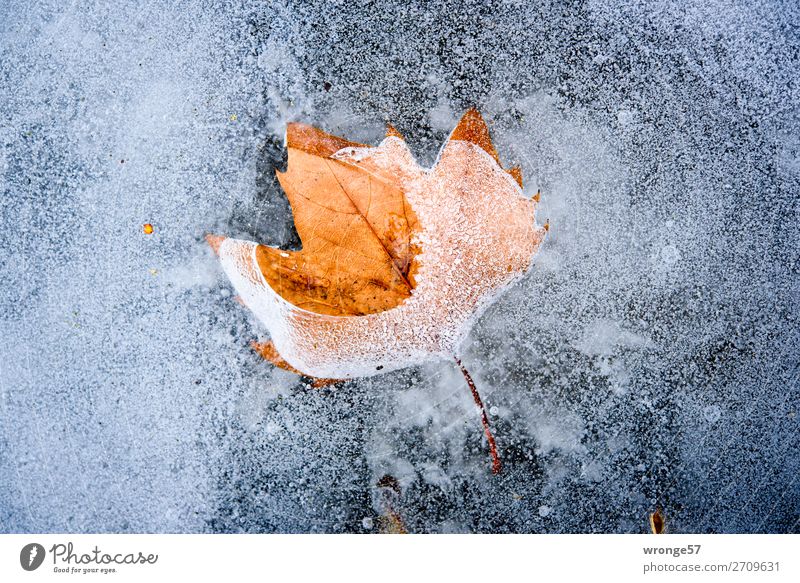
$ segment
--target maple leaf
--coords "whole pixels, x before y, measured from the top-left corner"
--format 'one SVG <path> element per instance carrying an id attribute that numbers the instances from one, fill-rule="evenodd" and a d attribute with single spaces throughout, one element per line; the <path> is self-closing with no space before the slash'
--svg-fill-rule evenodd
<path id="1" fill-rule="evenodd" d="M 493 457 L 493 471 L 501 468 L 485 411 L 474 383 L 458 357 L 471 324 L 510 283 L 528 270 L 548 227 L 535 224 L 535 205 L 540 196 L 524 197 L 520 169 L 504 170 L 481 115 L 473 109 L 467 111 L 444 145 L 432 169 L 418 166 L 401 135 L 390 126 L 385 139 L 376 147 L 350 142 L 301 123 L 287 125 L 288 167 L 277 177 L 291 204 L 302 250 L 287 251 L 243 240 L 213 236 L 207 237 L 242 300 L 268 328 L 272 341 L 256 348 L 278 366 L 319 379 L 345 379 L 378 374 L 432 360 L 455 358 L 482 413 L 482 420 Z"/>

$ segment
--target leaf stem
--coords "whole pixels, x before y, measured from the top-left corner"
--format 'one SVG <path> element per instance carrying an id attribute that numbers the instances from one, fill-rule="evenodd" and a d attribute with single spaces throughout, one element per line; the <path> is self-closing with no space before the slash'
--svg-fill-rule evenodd
<path id="1" fill-rule="evenodd" d="M 476 404 L 480 409 L 483 428 L 489 445 L 492 462 L 492 474 L 498 474 L 501 472 L 502 466 L 498 453 L 494 437 L 490 429 L 488 417 L 483 403 L 476 386 L 471 376 L 458 357 L 454 357 L 455 362 L 459 367 L 463 375 L 466 380 Z"/>

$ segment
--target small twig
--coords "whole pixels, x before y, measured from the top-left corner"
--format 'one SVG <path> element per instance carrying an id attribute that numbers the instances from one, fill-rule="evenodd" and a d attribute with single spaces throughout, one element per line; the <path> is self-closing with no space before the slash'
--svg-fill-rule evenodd
<path id="1" fill-rule="evenodd" d="M 467 382 L 472 394 L 474 400 L 481 412 L 482 425 L 489 445 L 492 462 L 492 474 L 499 474 L 502 468 L 502 465 L 497 450 L 496 443 L 490 428 L 487 413 L 476 386 L 472 378 L 458 357 L 454 357 L 455 360 Z"/>

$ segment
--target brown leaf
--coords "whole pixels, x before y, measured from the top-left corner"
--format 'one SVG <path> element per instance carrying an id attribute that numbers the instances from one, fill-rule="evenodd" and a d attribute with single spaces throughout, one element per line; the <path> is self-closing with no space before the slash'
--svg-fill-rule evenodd
<path id="1" fill-rule="evenodd" d="M 442 149 L 434 167 L 427 169 L 418 166 L 400 133 L 389 125 L 387 136 L 376 148 L 351 142 L 303 124 L 287 125 L 288 169 L 277 176 L 291 204 L 302 250 L 286 251 L 246 241 L 209 236 L 208 241 L 220 257 L 222 265 L 241 298 L 269 329 L 273 344 L 258 350 L 276 365 L 317 379 L 343 379 L 372 375 L 432 360 L 457 359 L 472 322 L 509 284 L 528 270 L 548 227 L 536 226 L 534 212 L 540 196 L 524 197 L 520 168 L 504 169 L 480 113 L 473 109 L 466 112 Z M 460 368 L 482 413 L 482 421 L 493 459 L 493 471 L 500 472 L 500 461 L 483 404 L 465 367 Z"/>
<path id="2" fill-rule="evenodd" d="M 288 170 L 277 175 L 292 206 L 296 228 L 303 244 L 301 251 L 286 251 L 245 241 L 209 237 L 241 298 L 269 328 L 276 351 L 295 369 L 307 375 L 324 378 L 347 378 L 376 374 L 433 359 L 451 358 L 457 353 L 473 319 L 514 279 L 527 270 L 545 232 L 534 221 L 535 200 L 524 197 L 520 188 L 521 172 L 501 168 L 487 127 L 477 110 L 469 110 L 455 129 L 432 169 L 419 168 L 399 133 L 390 127 L 387 138 L 377 147 L 362 146 L 300 123 L 287 126 Z"/>
<path id="3" fill-rule="evenodd" d="M 660 509 L 656 509 L 655 511 L 649 515 L 649 522 L 652 535 L 653 534 L 660 534 L 664 533 L 665 529 L 665 521 Z"/>
<path id="4" fill-rule="evenodd" d="M 285 299 L 296 306 L 320 314 L 353 316 L 379 312 L 392 308 L 410 296 L 412 287 L 410 269 L 418 250 L 411 242 L 412 233 L 418 229 L 417 219 L 393 176 L 376 176 L 365 169 L 330 158 L 337 150 L 359 146 L 302 124 L 290 124 L 287 129 L 288 170 L 278 174 L 279 181 L 292 205 L 296 229 L 303 243 L 302 251 L 289 252 L 261 245 L 257 251 L 258 265 L 268 284 Z"/>

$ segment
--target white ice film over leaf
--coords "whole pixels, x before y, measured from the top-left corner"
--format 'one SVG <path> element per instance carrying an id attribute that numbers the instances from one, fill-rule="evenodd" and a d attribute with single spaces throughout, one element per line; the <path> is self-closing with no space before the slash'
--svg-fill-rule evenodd
<path id="1" fill-rule="evenodd" d="M 419 168 L 403 140 L 390 136 L 374 148 L 346 148 L 334 154 L 331 158 L 360 167 L 379 180 L 395 179 L 422 225 L 414 240 L 421 250 L 416 285 L 410 297 L 394 308 L 379 313 L 360 316 L 332 316 L 306 311 L 284 300 L 262 276 L 257 263 L 255 243 L 226 238 L 218 250 L 224 269 L 243 301 L 266 326 L 280 355 L 302 373 L 322 378 L 347 378 L 374 375 L 436 359 L 451 359 L 458 354 L 474 319 L 513 281 L 528 270 L 546 231 L 535 224 L 534 201 L 525 197 L 517 183 L 481 147 L 466 141 L 448 140 L 432 169 Z"/>

